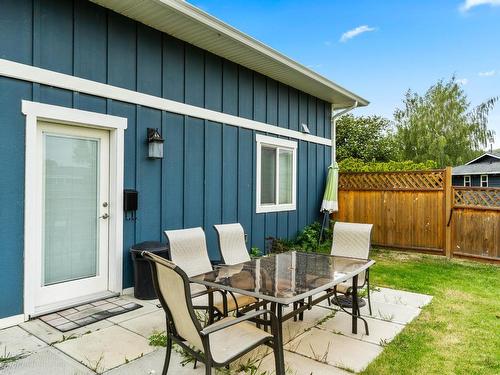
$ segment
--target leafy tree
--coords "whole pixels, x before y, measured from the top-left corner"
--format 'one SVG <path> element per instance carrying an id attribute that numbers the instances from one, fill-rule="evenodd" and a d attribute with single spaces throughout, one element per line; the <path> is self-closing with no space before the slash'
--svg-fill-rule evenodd
<path id="1" fill-rule="evenodd" d="M 461 85 L 452 77 L 448 82 L 441 80 L 436 84 L 430 87 L 423 97 L 409 90 L 403 101 L 404 107 L 395 111 L 394 115 L 397 131 L 396 136 L 400 147 L 402 159 L 418 162 L 424 162 L 428 160 L 435 160 L 440 168 L 449 165 L 460 165 L 476 157 L 487 144 L 494 134 L 487 126 L 489 113 L 493 108 L 498 98 L 492 98 L 476 107 L 472 108 Z"/>
<path id="2" fill-rule="evenodd" d="M 356 117 L 350 114 L 341 117 L 337 122 L 337 132 L 336 136 L 337 154 L 337 160 L 341 160 L 349 158 L 354 158 L 366 161 L 388 161 L 396 158 L 397 149 L 390 121 L 388 119 L 378 116 L 364 116 Z"/>

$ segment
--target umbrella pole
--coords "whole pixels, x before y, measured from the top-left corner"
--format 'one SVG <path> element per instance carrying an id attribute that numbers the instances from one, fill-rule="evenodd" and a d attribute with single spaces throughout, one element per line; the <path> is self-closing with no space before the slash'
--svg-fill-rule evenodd
<path id="1" fill-rule="evenodd" d="M 329 222 L 329 215 L 328 211 L 324 211 L 324 213 L 321 230 L 320 229 L 320 234 L 318 242 L 318 246 L 321 243 L 325 226 L 325 222 Z"/>

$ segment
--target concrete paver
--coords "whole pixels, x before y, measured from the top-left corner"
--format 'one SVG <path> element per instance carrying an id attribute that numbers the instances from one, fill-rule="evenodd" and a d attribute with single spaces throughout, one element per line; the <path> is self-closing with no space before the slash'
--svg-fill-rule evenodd
<path id="1" fill-rule="evenodd" d="M 115 325 L 110 327 L 84 335 L 77 338 L 68 340 L 53 345 L 58 349 L 97 372 L 102 372 L 141 357 L 144 355 L 154 351 L 154 347 L 150 346 L 147 339 L 122 327 Z"/>
<path id="2" fill-rule="evenodd" d="M 357 372 L 361 371 L 383 351 L 383 347 L 338 334 L 334 334 L 317 328 L 312 328 L 311 330 L 293 340 L 285 346 L 286 350 L 296 353 L 315 360 L 321 363 L 332 365 L 339 368 Z"/>
<path id="3" fill-rule="evenodd" d="M 34 320 L 9 329 L 0 330 L 0 350 L 4 346 L 11 355 L 23 354 L 23 357 L 0 368 L 0 374 L 33 375 L 43 374 L 58 375 L 80 375 L 95 374 L 94 370 L 111 375 L 160 374 L 163 367 L 165 349 L 149 346 L 148 338 L 154 332 L 163 332 L 165 328 L 165 316 L 163 310 L 157 307 L 158 300 L 141 301 L 128 294 L 124 299 L 141 304 L 142 308 L 77 329 L 63 334 L 40 320 Z M 372 293 L 373 317 L 367 317 L 371 335 L 365 336 L 363 323 L 359 322 L 357 336 L 351 333 L 351 316 L 324 303 L 304 312 L 304 320 L 295 322 L 291 320 L 284 322 L 285 360 L 289 374 L 319 374 L 346 375 L 351 371 L 361 371 L 382 352 L 386 343 L 390 341 L 412 320 L 421 312 L 421 307 L 432 301 L 430 296 L 381 288 Z M 268 375 L 274 374 L 274 357 L 270 348 L 261 346 L 230 365 L 233 373 L 243 364 L 259 364 L 259 373 L 264 372 Z M 205 373 L 204 365 L 199 363 L 195 370 L 192 363 L 181 366 L 182 356 L 173 350 L 168 373 L 183 375 Z M 368 306 L 361 309 L 364 316 L 368 316 Z"/>
<path id="4" fill-rule="evenodd" d="M 358 320 L 358 334 L 352 334 L 352 320 L 351 316 L 341 311 L 332 318 L 317 326 L 317 328 L 340 334 L 357 339 L 379 345 L 384 345 L 392 341 L 397 334 L 403 330 L 404 325 L 396 323 L 365 317 L 368 323 L 369 335 L 366 334 L 364 325 L 362 321 Z"/>
<path id="5" fill-rule="evenodd" d="M 22 355 L 27 355 L 48 345 L 43 342 L 43 341 L 34 336 L 17 326 L 7 328 L 0 331 L 0 356 L 11 357 Z"/>
<path id="6" fill-rule="evenodd" d="M 28 356 L 13 362 L 9 363 L 5 366 L 0 368 L 0 373 L 3 375 L 40 375 L 44 374 L 57 375 L 85 375 L 96 374 L 94 372 L 57 350 L 51 347 L 46 347 Z"/>

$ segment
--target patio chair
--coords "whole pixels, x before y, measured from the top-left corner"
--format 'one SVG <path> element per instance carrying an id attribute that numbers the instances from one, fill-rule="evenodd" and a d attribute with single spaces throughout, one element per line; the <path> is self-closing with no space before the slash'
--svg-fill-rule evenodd
<path id="1" fill-rule="evenodd" d="M 274 351 L 276 375 L 285 375 L 282 343 L 278 331 L 278 322 L 276 316 L 271 311 L 261 310 L 249 313 L 237 318 L 227 317 L 216 323 L 203 328 L 194 313 L 188 276 L 179 266 L 163 258 L 148 252 L 142 252 L 143 257 L 150 261 L 153 277 L 153 283 L 161 304 L 166 314 L 166 352 L 162 374 L 166 375 L 168 370 L 173 342 L 179 345 L 197 359 L 205 364 L 206 374 L 212 374 L 212 368 L 228 366 L 231 362 L 263 344 L 270 346 Z M 247 320 L 263 315 L 264 313 L 270 315 L 271 334 L 257 328 Z"/>
<path id="2" fill-rule="evenodd" d="M 208 254 L 204 232 L 201 227 L 177 230 L 170 230 L 164 232 L 170 244 L 170 250 L 171 260 L 182 269 L 190 277 L 209 272 L 213 270 Z M 227 298 L 227 293 L 219 290 L 208 290 L 205 286 L 193 283 L 190 288 L 193 299 L 193 305 L 198 309 L 207 309 L 209 313 L 209 323 L 213 320 L 214 314 L 210 306 L 214 306 L 216 314 L 220 316 L 226 316 L 228 312 L 237 311 L 242 307 L 247 306 L 255 302 L 255 298 L 234 293 L 230 293 L 231 298 Z"/>
<path id="3" fill-rule="evenodd" d="M 351 223 L 343 222 L 336 222 L 333 229 L 333 235 L 331 251 L 331 255 L 344 257 L 348 257 L 364 259 L 368 259 L 371 245 L 371 236 L 372 224 Z M 370 316 L 372 312 L 370 297 L 369 269 L 358 275 L 358 289 L 363 288 L 366 284 L 367 288 L 367 296 Z M 352 294 L 352 280 L 349 280 L 336 286 L 335 291 L 348 296 Z M 337 295 L 334 298 L 338 300 Z"/>
<path id="4" fill-rule="evenodd" d="M 222 262 L 227 265 L 234 265 L 246 262 L 251 260 L 246 244 L 245 237 L 245 233 L 243 227 L 238 223 L 234 223 L 230 224 L 222 224 L 214 225 L 214 228 L 217 234 L 219 246 Z M 251 303 L 259 303 L 258 299 L 251 297 L 247 298 L 252 298 Z M 267 304 L 264 304 L 264 309 L 267 309 Z M 258 323 L 257 325 L 258 329 L 260 326 Z M 257 311 L 260 307 L 256 307 Z"/>
<path id="5" fill-rule="evenodd" d="M 238 222 L 233 224 L 226 224 L 214 225 L 214 229 L 217 231 L 219 247 L 223 263 L 225 264 L 232 265 L 250 261 L 251 259 L 248 252 L 245 241 L 245 234 L 242 226 Z"/>

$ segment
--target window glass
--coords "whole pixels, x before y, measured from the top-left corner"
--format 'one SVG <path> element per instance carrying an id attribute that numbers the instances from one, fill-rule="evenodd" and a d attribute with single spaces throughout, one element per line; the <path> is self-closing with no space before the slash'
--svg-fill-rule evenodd
<path id="1" fill-rule="evenodd" d="M 469 176 L 464 176 L 464 186 L 467 187 L 471 186 L 471 177 Z"/>
<path id="2" fill-rule="evenodd" d="M 99 191 L 98 187 L 99 165 L 99 144 L 97 140 L 83 139 L 45 134 L 45 146 L 43 184 L 44 199 L 43 236 L 43 286 L 96 276 L 98 268 L 98 232 L 99 220 L 98 207 Z"/>
<path id="3" fill-rule="evenodd" d="M 276 149 L 269 147 L 262 147 L 261 152 L 261 204 L 276 204 Z"/>
<path id="4" fill-rule="evenodd" d="M 279 152 L 279 204 L 292 204 L 292 188 L 293 168 L 292 151 L 288 150 L 280 149 Z"/>
<path id="5" fill-rule="evenodd" d="M 261 134 L 256 134 L 256 158 L 257 162 L 256 169 L 256 213 L 288 211 L 296 210 L 296 193 L 297 175 L 296 177 L 297 142 L 286 139 L 273 137 Z"/>
<path id="6" fill-rule="evenodd" d="M 481 187 L 488 187 L 488 176 L 486 175 L 481 175 Z"/>

